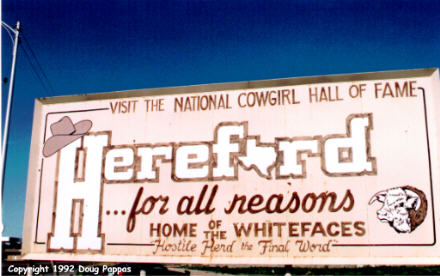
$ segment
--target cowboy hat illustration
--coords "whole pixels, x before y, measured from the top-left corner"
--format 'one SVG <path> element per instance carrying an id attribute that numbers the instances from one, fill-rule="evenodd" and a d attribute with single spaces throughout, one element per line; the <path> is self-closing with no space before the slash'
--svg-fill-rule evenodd
<path id="1" fill-rule="evenodd" d="M 83 120 L 74 124 L 68 116 L 65 116 L 50 126 L 51 131 L 53 136 L 48 139 L 45 143 L 43 149 L 43 153 L 44 157 L 49 157 L 51 156 L 66 146 L 88 133 L 88 132 L 92 126 L 92 122 L 89 120 Z"/>

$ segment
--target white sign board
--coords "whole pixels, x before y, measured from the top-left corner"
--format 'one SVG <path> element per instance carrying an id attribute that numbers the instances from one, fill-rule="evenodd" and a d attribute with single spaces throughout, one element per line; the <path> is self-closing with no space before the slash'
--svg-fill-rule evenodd
<path id="1" fill-rule="evenodd" d="M 416 70 L 301 78 L 143 90 L 42 99 L 36 100 L 27 192 L 23 247 L 23 259 L 224 264 L 287 264 L 296 265 L 321 264 L 439 264 L 440 248 L 436 238 L 439 234 L 440 182 L 440 99 L 439 72 L 433 69 Z"/>

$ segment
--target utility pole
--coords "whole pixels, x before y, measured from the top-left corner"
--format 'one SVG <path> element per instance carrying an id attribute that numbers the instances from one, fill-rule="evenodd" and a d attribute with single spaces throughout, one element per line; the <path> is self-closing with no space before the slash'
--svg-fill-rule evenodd
<path id="1" fill-rule="evenodd" d="M 5 125 L 3 129 L 4 132 L 3 135 L 1 151 L 2 155 L 1 156 L 0 179 L 1 186 L 0 207 L 1 212 L 3 198 L 4 182 L 5 168 L 7 148 L 7 143 L 9 131 L 9 120 L 11 110 L 14 82 L 16 62 L 16 57 L 18 46 L 18 41 L 20 29 L 20 22 L 18 21 L 16 25 L 16 29 L 14 29 L 2 21 L 2 26 L 8 30 L 14 33 L 14 40 L 12 62 L 10 75 L 9 82 L 8 96 L 7 107 L 5 117 Z M 2 219 L 0 228 L 0 232 L 3 233 L 4 226 Z"/>

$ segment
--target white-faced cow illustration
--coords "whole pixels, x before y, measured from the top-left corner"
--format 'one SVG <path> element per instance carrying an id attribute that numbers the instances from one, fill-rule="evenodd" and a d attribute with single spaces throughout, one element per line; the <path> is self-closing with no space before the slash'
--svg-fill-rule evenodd
<path id="1" fill-rule="evenodd" d="M 409 233 L 415 230 L 425 219 L 427 211 L 427 202 L 425 194 L 422 191 L 410 186 L 405 186 L 403 187 L 398 187 L 378 192 L 371 198 L 369 203 L 370 205 L 377 200 L 379 202 L 383 203 L 382 208 L 377 211 L 377 218 L 383 222 L 387 222 L 399 233 Z"/>

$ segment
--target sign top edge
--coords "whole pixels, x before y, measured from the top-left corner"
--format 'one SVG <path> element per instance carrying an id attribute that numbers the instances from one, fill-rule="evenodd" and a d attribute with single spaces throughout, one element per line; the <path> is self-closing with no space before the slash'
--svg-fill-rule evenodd
<path id="1" fill-rule="evenodd" d="M 391 71 L 384 71 L 361 73 L 340 74 L 311 76 L 295 77 L 275 79 L 231 82 L 182 86 L 140 89 L 84 94 L 39 98 L 35 99 L 42 104 L 56 104 L 70 102 L 76 102 L 113 99 L 148 96 L 173 95 L 177 94 L 232 90 L 271 87 L 277 86 L 304 85 L 318 83 L 349 82 L 347 81 L 367 81 L 383 79 L 393 79 L 413 77 L 429 77 L 439 70 L 438 68 L 425 68 L 423 69 L 397 70 Z"/>

